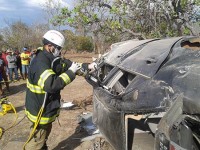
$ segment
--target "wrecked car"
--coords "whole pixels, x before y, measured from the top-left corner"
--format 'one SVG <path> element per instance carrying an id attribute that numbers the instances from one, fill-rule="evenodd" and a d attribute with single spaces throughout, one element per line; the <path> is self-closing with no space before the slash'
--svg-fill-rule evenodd
<path id="1" fill-rule="evenodd" d="M 199 149 L 200 143 L 200 68 L 200 38 L 191 36 L 189 37 L 177 37 L 162 39 L 132 40 L 113 44 L 110 51 L 95 61 L 98 63 L 96 71 L 91 74 L 87 81 L 93 85 L 93 121 L 110 144 L 117 150 L 129 150 L 133 148 L 134 135 L 134 131 L 137 127 L 141 130 L 152 132 L 155 136 L 155 142 L 154 149 Z"/>

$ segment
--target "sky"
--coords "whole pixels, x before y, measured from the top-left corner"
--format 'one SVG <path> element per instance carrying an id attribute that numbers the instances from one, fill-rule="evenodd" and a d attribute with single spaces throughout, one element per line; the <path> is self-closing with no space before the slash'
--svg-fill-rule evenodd
<path id="1" fill-rule="evenodd" d="M 42 8 L 44 5 L 46 0 L 0 0 L 0 28 L 2 28 L 6 26 L 6 25 L 20 20 L 28 25 L 30 25 L 36 22 L 37 22 L 41 23 L 46 21 L 45 18 L 44 11 Z M 73 0 L 59 0 L 63 6 L 71 7 L 72 3 Z"/>

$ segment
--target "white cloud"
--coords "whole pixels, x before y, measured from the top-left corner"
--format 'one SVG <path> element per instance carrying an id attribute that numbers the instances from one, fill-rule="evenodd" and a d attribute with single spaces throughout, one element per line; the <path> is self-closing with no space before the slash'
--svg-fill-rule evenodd
<path id="1" fill-rule="evenodd" d="M 12 3 L 11 1 L 11 3 L 6 0 L 0 0 L 0 11 L 11 11 L 15 9 L 15 7 Z"/>
<path id="2" fill-rule="evenodd" d="M 40 6 L 44 4 L 44 1 L 42 0 L 25 0 L 25 3 L 30 7 L 42 7 Z"/>
<path id="3" fill-rule="evenodd" d="M 40 20 L 41 22 L 43 21 L 42 16 L 44 12 L 43 13 L 43 9 L 44 7 L 46 2 L 51 0 L 1 0 L 0 1 L 0 28 L 1 28 L 7 25 L 5 24 L 4 20 L 6 19 L 10 21 L 11 22 L 19 20 L 19 19 L 24 22 L 28 24 L 30 24 L 36 20 Z M 73 0 L 52 0 L 54 4 L 58 4 L 58 1 L 61 5 L 61 7 L 67 6 L 68 8 L 72 7 L 72 4 Z M 54 6 L 56 5 L 51 5 Z"/>
<path id="4" fill-rule="evenodd" d="M 46 3 L 48 0 L 25 0 L 25 4 L 26 2 L 28 6 L 31 7 L 43 7 Z M 52 0 L 53 2 L 51 3 L 60 3 L 62 7 L 63 6 L 69 6 L 69 4 L 63 0 L 59 0 L 55 1 L 57 0 Z"/>
<path id="5" fill-rule="evenodd" d="M 9 7 L 0 6 L 0 11 L 12 11 L 13 9 Z"/>
<path id="6" fill-rule="evenodd" d="M 18 9 L 19 7 L 22 8 L 33 8 L 34 10 L 34 7 L 41 8 L 45 6 L 45 5 L 48 1 L 52 1 L 51 5 L 52 4 L 56 4 L 60 3 L 62 8 L 64 6 L 70 7 L 69 3 L 67 2 L 72 1 L 70 0 L 66 1 L 68 0 L 17 0 L 18 1 L 14 0 L 0 0 L 0 11 L 14 11 Z"/>

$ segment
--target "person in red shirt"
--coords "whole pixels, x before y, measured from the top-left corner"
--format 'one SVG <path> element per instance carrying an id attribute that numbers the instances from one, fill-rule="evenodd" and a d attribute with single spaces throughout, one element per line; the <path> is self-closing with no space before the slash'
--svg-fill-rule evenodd
<path id="1" fill-rule="evenodd" d="M 3 78 L 2 77 L 2 73 L 4 69 L 3 62 L 2 58 L 1 60 L 0 58 L 0 96 L 4 95 L 3 94 L 2 83 Z"/>
<path id="2" fill-rule="evenodd" d="M 1 58 L 4 62 L 7 67 L 8 63 L 6 59 L 6 56 L 9 55 L 5 52 L 7 51 L 3 51 L 2 50 L 1 55 L 2 53 Z"/>
<path id="3" fill-rule="evenodd" d="M 2 71 L 1 70 L 2 74 L 1 72 L 2 76 L 2 77 L 6 85 L 7 92 L 10 92 L 9 84 L 7 74 L 7 67 L 8 63 L 6 59 L 7 54 L 4 52 L 0 52 L 0 59 L 3 61 L 3 65 L 1 69 Z"/>

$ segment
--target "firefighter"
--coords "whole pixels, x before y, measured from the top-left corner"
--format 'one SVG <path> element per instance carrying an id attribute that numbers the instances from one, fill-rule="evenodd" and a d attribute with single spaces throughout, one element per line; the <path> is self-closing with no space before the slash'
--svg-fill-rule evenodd
<path id="1" fill-rule="evenodd" d="M 74 80 L 76 76 L 76 73 L 82 66 L 78 63 L 72 62 L 69 60 L 64 61 L 66 65 L 59 65 L 65 67 L 64 72 L 57 73 L 53 68 L 52 70 L 52 64 L 57 57 L 61 54 L 61 50 L 64 44 L 65 40 L 64 36 L 59 32 L 55 30 L 50 30 L 44 34 L 43 39 L 43 50 L 39 50 L 36 55 L 32 61 L 28 74 L 27 87 L 26 97 L 25 104 L 25 113 L 28 118 L 32 123 L 30 135 L 28 141 L 24 145 L 23 149 L 30 150 L 36 150 L 47 149 L 46 141 L 51 131 L 52 126 L 52 122 L 54 122 L 56 118 L 59 114 L 60 102 L 60 92 L 63 88 Z M 89 64 L 83 64 L 85 69 L 94 69 L 94 63 Z"/>

